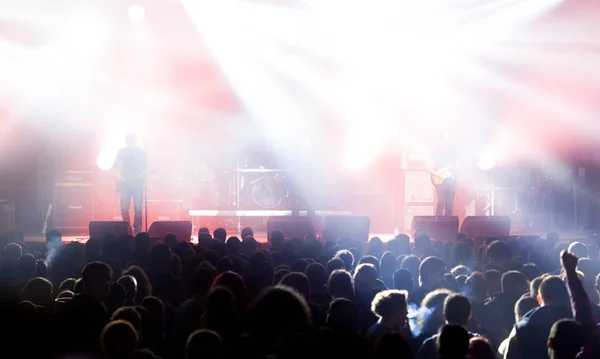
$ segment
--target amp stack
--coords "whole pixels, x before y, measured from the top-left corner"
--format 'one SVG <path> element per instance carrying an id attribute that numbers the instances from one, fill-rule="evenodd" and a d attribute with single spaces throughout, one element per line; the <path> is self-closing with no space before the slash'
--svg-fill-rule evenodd
<path id="1" fill-rule="evenodd" d="M 93 172 L 89 171 L 67 171 L 57 174 L 55 181 L 52 212 L 53 225 L 52 227 L 64 234 L 75 235 L 87 235 L 89 222 L 94 218 L 94 199 Z"/>

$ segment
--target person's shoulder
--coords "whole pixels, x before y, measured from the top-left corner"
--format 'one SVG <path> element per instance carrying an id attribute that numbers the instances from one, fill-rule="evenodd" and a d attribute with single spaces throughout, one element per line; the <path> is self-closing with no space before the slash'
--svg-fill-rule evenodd
<path id="1" fill-rule="evenodd" d="M 439 336 L 439 334 L 435 334 L 429 337 L 424 340 L 422 346 L 425 346 L 426 342 L 428 344 L 426 345 L 435 344 L 437 339 Z"/>
<path id="2" fill-rule="evenodd" d="M 423 359 L 435 358 L 435 354 L 437 342 L 438 334 L 436 334 L 424 340 L 419 348 L 417 357 Z"/>
<path id="3" fill-rule="evenodd" d="M 382 333 L 384 333 L 388 330 L 386 326 L 378 322 L 377 322 L 372 325 L 371 325 L 367 331 L 367 337 L 377 336 Z"/>

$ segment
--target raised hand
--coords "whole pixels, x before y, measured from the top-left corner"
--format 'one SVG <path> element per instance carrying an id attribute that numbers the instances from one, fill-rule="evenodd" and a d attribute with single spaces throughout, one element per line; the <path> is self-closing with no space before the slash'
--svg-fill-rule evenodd
<path id="1" fill-rule="evenodd" d="M 562 266 L 568 274 L 569 273 L 574 273 L 576 270 L 578 262 L 578 258 L 574 255 L 573 254 L 566 251 L 562 251 L 561 254 L 561 262 Z"/>

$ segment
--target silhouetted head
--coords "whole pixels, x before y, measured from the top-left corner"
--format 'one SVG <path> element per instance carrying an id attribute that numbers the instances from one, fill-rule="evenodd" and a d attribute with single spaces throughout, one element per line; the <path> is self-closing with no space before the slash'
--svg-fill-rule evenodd
<path id="1" fill-rule="evenodd" d="M 572 253 L 572 254 L 581 259 L 584 258 L 588 258 L 589 253 L 587 248 L 584 243 L 578 242 L 574 242 L 569 245 L 568 252 Z"/>
<path id="2" fill-rule="evenodd" d="M 118 285 L 119 284 L 125 289 L 127 300 L 134 303 L 137 296 L 138 291 L 138 287 L 136 278 L 130 275 L 124 275 L 117 280 Z"/>
<path id="3" fill-rule="evenodd" d="M 241 238 L 242 240 L 249 236 L 254 236 L 254 232 L 253 232 L 252 228 L 248 227 L 246 227 L 242 229 L 241 234 Z"/>
<path id="4" fill-rule="evenodd" d="M 410 272 L 406 269 L 402 268 L 397 270 L 394 274 L 393 278 L 394 284 L 394 288 L 399 290 L 403 290 L 410 291 L 414 288 L 414 280 Z"/>
<path id="5" fill-rule="evenodd" d="M 377 316 L 383 320 L 390 321 L 395 326 L 401 326 L 406 320 L 408 314 L 407 305 L 408 292 L 400 290 L 385 290 L 377 294 L 372 301 L 371 306 L 371 311 Z"/>
<path id="6" fill-rule="evenodd" d="M 327 318 L 326 320 L 329 327 L 338 332 L 358 332 L 359 328 L 359 316 L 357 308 L 351 300 L 344 298 L 337 298 L 330 303 Z"/>
<path id="7" fill-rule="evenodd" d="M 572 319 L 563 319 L 554 323 L 551 329 L 548 341 L 549 352 L 552 354 L 551 358 L 575 358 L 585 343 L 585 332 L 582 326 Z"/>
<path id="8" fill-rule="evenodd" d="M 226 229 L 222 228 L 217 228 L 213 233 L 213 237 L 222 243 L 225 243 L 227 238 L 227 234 Z"/>
<path id="9" fill-rule="evenodd" d="M 141 334 L 142 326 L 142 317 L 138 311 L 133 307 L 129 306 L 127 307 L 123 307 L 119 308 L 112 314 L 111 319 L 112 321 L 121 320 L 125 321 L 131 324 L 134 328 L 138 334 Z"/>
<path id="10" fill-rule="evenodd" d="M 129 322 L 122 320 L 118 320 L 111 322 L 104 327 L 101 337 L 101 344 L 106 358 L 124 358 L 132 356 L 139 341 L 139 336 L 136 330 Z"/>
<path id="11" fill-rule="evenodd" d="M 111 280 L 112 272 L 109 266 L 101 262 L 91 262 L 85 266 L 82 272 L 82 280 L 85 293 L 89 294 L 102 301 L 106 300 L 111 290 Z"/>
<path id="12" fill-rule="evenodd" d="M 535 308 L 537 308 L 539 305 L 536 298 L 527 297 L 523 297 L 516 302 L 514 310 L 515 314 L 515 320 L 517 323 L 521 321 L 524 315 Z"/>
<path id="13" fill-rule="evenodd" d="M 503 293 L 514 295 L 521 295 L 527 293 L 529 290 L 529 283 L 526 276 L 522 273 L 517 271 L 508 271 L 502 275 L 501 280 L 501 285 Z"/>
<path id="14" fill-rule="evenodd" d="M 224 350 L 223 346 L 223 342 L 219 334 L 211 330 L 203 329 L 196 331 L 189 335 L 186 342 L 186 359 L 199 358 L 213 358 L 222 356 Z"/>
<path id="15" fill-rule="evenodd" d="M 554 305 L 563 305 L 569 308 L 570 306 L 570 298 L 565 284 L 559 277 L 555 276 L 548 276 L 543 279 L 539 289 L 538 300 L 541 306 Z"/>
<path id="16" fill-rule="evenodd" d="M 468 322 L 471 317 L 471 304 L 468 298 L 464 296 L 457 294 L 454 294 L 447 296 L 444 302 L 443 313 L 444 317 L 448 323 L 466 326 Z"/>
<path id="17" fill-rule="evenodd" d="M 495 353 L 490 344 L 488 340 L 484 337 L 472 337 L 469 342 L 469 350 L 468 352 L 471 358 L 482 359 L 495 359 L 496 357 Z"/>
<path id="18" fill-rule="evenodd" d="M 463 326 L 451 324 L 447 324 L 440 330 L 440 334 L 437 341 L 438 358 L 443 359 L 453 359 L 464 358 L 467 356 L 469 347 L 469 335 L 467 331 Z"/>
<path id="19" fill-rule="evenodd" d="M 446 267 L 444 261 L 439 258 L 435 257 L 428 257 L 420 264 L 419 271 L 419 280 L 422 286 L 431 289 L 436 289 L 441 287 L 444 277 L 446 271 Z"/>

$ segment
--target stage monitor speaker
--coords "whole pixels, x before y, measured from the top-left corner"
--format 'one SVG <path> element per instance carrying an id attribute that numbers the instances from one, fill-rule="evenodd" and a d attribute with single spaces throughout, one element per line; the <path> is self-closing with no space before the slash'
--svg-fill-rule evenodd
<path id="1" fill-rule="evenodd" d="M 423 231 L 432 238 L 441 241 L 453 241 L 458 233 L 459 225 L 459 220 L 457 216 L 416 216 L 413 218 L 411 230 L 414 236 L 418 232 Z"/>
<path id="2" fill-rule="evenodd" d="M 470 238 L 496 237 L 501 238 L 506 238 L 510 236 L 511 219 L 507 216 L 470 216 L 465 218 L 460 228 L 461 233 L 465 234 Z"/>
<path id="3" fill-rule="evenodd" d="M 89 232 L 90 238 L 104 239 L 107 234 L 113 234 L 117 236 L 130 234 L 130 227 L 128 222 L 122 221 L 90 221 L 89 224 Z"/>
<path id="4" fill-rule="evenodd" d="M 269 241 L 272 231 L 279 230 L 284 233 L 286 238 L 297 238 L 302 239 L 308 234 L 316 235 L 316 233 L 313 217 L 304 216 L 300 217 L 296 216 L 279 216 L 275 217 L 267 217 L 267 234 Z"/>
<path id="5" fill-rule="evenodd" d="M 321 237 L 328 240 L 336 240 L 342 237 L 347 237 L 364 242 L 368 242 L 370 231 L 370 221 L 369 217 L 363 216 L 331 216 L 323 218 L 321 229 Z"/>
<path id="6" fill-rule="evenodd" d="M 54 190 L 54 196 L 52 212 L 53 228 L 58 230 L 65 234 L 72 234 L 83 235 L 87 231 L 89 222 L 93 219 L 94 211 L 94 195 L 92 187 L 56 187 Z"/>
<path id="7" fill-rule="evenodd" d="M 151 225 L 148 231 L 150 237 L 154 237 L 158 238 L 162 240 L 166 235 L 170 233 L 174 234 L 179 242 L 190 242 L 192 235 L 192 229 L 193 227 L 191 221 L 154 221 Z"/>

